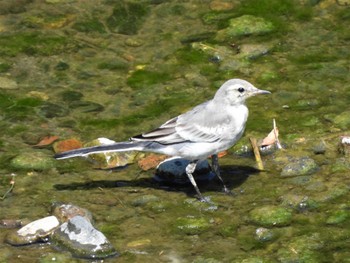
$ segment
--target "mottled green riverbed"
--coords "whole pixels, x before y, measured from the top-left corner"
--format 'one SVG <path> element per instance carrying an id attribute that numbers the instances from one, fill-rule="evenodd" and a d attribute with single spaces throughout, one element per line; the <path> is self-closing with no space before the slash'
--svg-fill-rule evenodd
<path id="1" fill-rule="evenodd" d="M 186 1 L 164 0 L 106 0 L 90 1 L 68 0 L 19 0 L 0 2 L 0 196 L 8 190 L 13 174 L 15 182 L 14 190 L 0 201 L 0 219 L 34 220 L 48 215 L 52 202 L 73 203 L 90 210 L 95 220 L 95 226 L 106 235 L 121 255 L 105 262 L 350 262 L 350 156 L 338 152 L 339 137 L 350 134 L 350 30 L 350 2 L 345 0 L 267 0 L 257 1 L 192 0 Z M 54 153 L 51 146 L 41 149 L 32 146 L 47 135 L 56 135 L 63 139 L 76 138 L 86 142 L 101 136 L 116 140 L 124 140 L 131 136 L 155 127 L 168 119 L 211 97 L 222 83 L 229 78 L 244 78 L 260 88 L 272 91 L 272 96 L 253 98 L 249 101 L 250 115 L 245 136 L 221 161 L 223 178 L 235 194 L 231 197 L 223 194 L 218 181 L 199 187 L 218 207 L 215 211 L 196 201 L 192 187 L 161 186 L 151 181 L 154 171 L 141 172 L 136 164 L 117 171 L 96 170 L 86 161 L 77 159 L 58 161 L 51 159 Z M 79 262 L 65 252 L 55 250 L 48 244 L 13 247 L 3 241 L 9 229 L 2 228 L 0 234 L 0 262 Z M 271 131 L 273 117 L 277 120 L 281 140 L 287 149 L 263 156 L 266 171 L 257 172 L 253 155 L 241 153 L 249 143 L 248 137 L 263 138 Z M 245 33 L 229 32 L 230 22 L 242 17 L 262 22 L 262 28 Z M 312 160 L 316 167 L 308 172 L 290 176 L 280 172 L 288 165 Z M 33 161 L 21 168 L 12 161 L 27 152 Z M 46 160 L 36 167 L 36 157 Z"/>

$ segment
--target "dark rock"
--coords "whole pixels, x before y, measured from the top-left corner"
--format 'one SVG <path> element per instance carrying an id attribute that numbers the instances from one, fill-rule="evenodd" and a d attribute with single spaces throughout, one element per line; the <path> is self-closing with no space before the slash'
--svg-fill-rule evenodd
<path id="1" fill-rule="evenodd" d="M 189 161 L 185 159 L 177 157 L 173 157 L 165 160 L 159 164 L 156 170 L 155 179 L 160 182 L 166 183 L 185 184 L 189 183 L 189 180 L 186 174 L 186 167 L 189 163 Z M 207 160 L 198 162 L 195 171 L 193 175 L 196 181 L 209 181 L 215 177 L 214 173 L 210 171 L 212 170 Z"/>
<path id="2" fill-rule="evenodd" d="M 41 106 L 39 114 L 47 118 L 61 117 L 65 116 L 69 113 L 68 109 L 65 108 L 57 104 L 47 102 Z"/>

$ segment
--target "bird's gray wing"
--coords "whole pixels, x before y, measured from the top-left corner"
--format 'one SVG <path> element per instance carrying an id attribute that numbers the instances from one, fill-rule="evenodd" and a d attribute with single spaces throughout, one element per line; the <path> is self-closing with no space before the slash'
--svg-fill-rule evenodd
<path id="1" fill-rule="evenodd" d="M 130 140 L 135 141 L 154 141 L 163 144 L 174 144 L 183 142 L 187 141 L 186 139 L 182 137 L 176 132 L 176 128 L 177 122 L 179 116 L 169 120 L 158 128 L 146 133 L 141 134 L 130 138 Z"/>
<path id="2" fill-rule="evenodd" d="M 175 128 L 178 135 L 186 140 L 196 142 L 214 142 L 226 137 L 234 128 L 234 124 L 224 108 L 220 110 L 217 109 L 218 105 L 214 105 L 209 103 L 199 105 L 192 110 L 178 117 L 177 124 Z"/>
<path id="3" fill-rule="evenodd" d="M 231 128 L 227 115 L 223 112 L 218 113 L 217 109 L 208 107 L 209 102 L 206 102 L 197 106 L 191 110 L 168 121 L 156 129 L 131 138 L 131 140 L 138 141 L 155 141 L 164 144 L 174 144 L 188 141 L 197 142 L 214 142 L 219 140 L 224 134 L 228 133 Z"/>

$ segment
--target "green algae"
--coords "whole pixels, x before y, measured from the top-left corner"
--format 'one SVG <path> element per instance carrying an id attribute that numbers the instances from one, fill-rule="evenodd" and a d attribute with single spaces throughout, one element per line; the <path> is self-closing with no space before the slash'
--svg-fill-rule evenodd
<path id="1" fill-rule="evenodd" d="M 188 64 L 186 63 L 195 64 L 201 64 L 209 61 L 209 56 L 204 52 L 200 50 L 192 48 L 188 46 L 188 47 L 183 48 L 176 51 L 175 55 L 180 62 L 183 63 Z"/>
<path id="2" fill-rule="evenodd" d="M 185 218 L 181 217 L 183 218 L 177 218 L 175 224 L 174 223 L 174 228 L 181 233 L 184 233 L 188 235 L 197 235 L 206 231 L 210 228 L 211 224 L 208 222 L 206 218 L 199 218 L 187 217 Z"/>
<path id="3" fill-rule="evenodd" d="M 167 81 L 171 79 L 171 75 L 169 73 L 165 72 L 161 72 L 146 70 L 137 70 L 132 73 L 132 74 L 127 80 L 127 84 L 132 88 L 137 90 L 145 88 L 145 89 L 149 88 L 149 86 L 161 83 L 165 83 Z"/>
<path id="4" fill-rule="evenodd" d="M 97 67 L 99 69 L 105 69 L 113 71 L 123 70 L 127 70 L 129 66 L 128 63 L 125 62 L 121 60 L 115 59 L 111 60 L 106 60 L 98 64 Z"/>
<path id="5" fill-rule="evenodd" d="M 10 63 L 2 62 L 0 62 L 0 73 L 3 73 L 9 71 L 11 68 L 12 67 Z"/>
<path id="6" fill-rule="evenodd" d="M 0 92 L 0 109 L 2 110 L 5 119 L 18 120 L 22 120 L 27 118 L 31 118 L 36 115 L 36 111 L 39 106 L 42 105 L 43 101 L 37 98 L 19 98 L 17 99 L 13 96 L 5 94 Z"/>
<path id="7" fill-rule="evenodd" d="M 47 56 L 61 53 L 68 50 L 74 46 L 67 38 L 63 36 L 55 35 L 51 33 L 46 34 L 37 32 L 16 32 L 18 33 L 4 34 L 0 35 L 0 55 L 5 56 L 15 56 L 20 53 L 24 53 L 30 55 L 40 55 Z"/>
<path id="8" fill-rule="evenodd" d="M 108 17 L 106 21 L 107 25 L 111 31 L 119 33 L 128 35 L 132 35 L 136 34 L 139 29 L 142 25 L 145 19 L 149 12 L 149 8 L 143 3 L 118 1 L 114 5 L 113 11 L 110 17 Z"/>
<path id="9" fill-rule="evenodd" d="M 91 32 L 95 32 L 103 34 L 107 32 L 104 25 L 101 21 L 96 18 L 91 18 L 93 19 L 83 21 L 79 21 L 73 24 L 75 25 L 71 26 L 78 31 L 87 33 Z"/>

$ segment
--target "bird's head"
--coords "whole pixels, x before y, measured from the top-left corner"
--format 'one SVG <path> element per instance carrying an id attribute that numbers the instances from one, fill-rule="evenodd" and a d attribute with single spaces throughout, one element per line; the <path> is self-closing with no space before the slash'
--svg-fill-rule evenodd
<path id="1" fill-rule="evenodd" d="M 264 90 L 257 89 L 257 88 L 247 81 L 240 79 L 230 79 L 223 84 L 216 93 L 213 100 L 217 100 L 222 102 L 223 103 L 227 103 L 231 105 L 238 105 L 244 103 L 247 98 L 260 94 L 270 94 L 271 92 Z"/>

